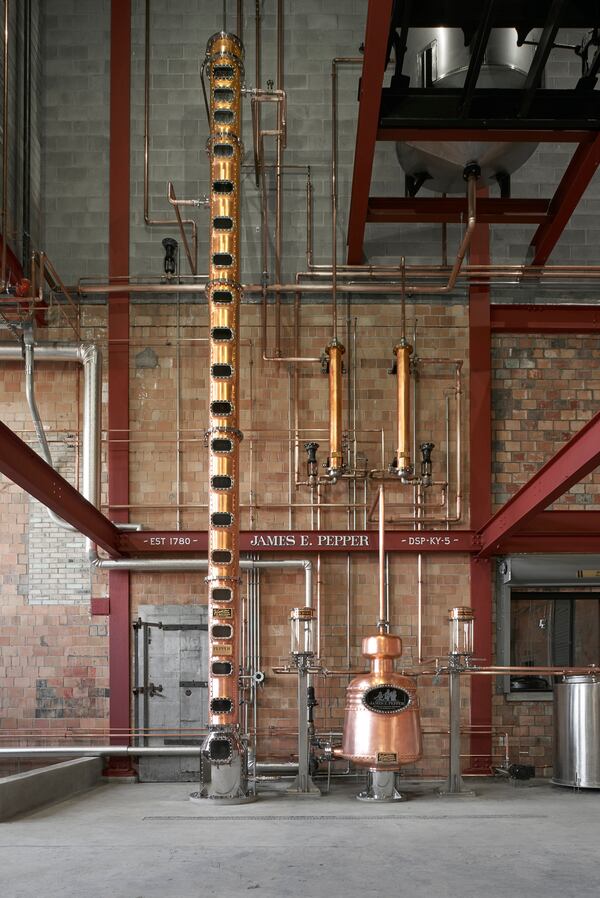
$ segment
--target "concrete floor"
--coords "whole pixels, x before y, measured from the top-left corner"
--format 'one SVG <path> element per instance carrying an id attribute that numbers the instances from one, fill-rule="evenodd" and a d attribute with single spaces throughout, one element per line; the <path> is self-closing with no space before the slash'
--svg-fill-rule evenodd
<path id="1" fill-rule="evenodd" d="M 542 781 L 516 787 L 504 782 L 477 781 L 475 798 L 445 799 L 433 795 L 431 783 L 413 784 L 407 789 L 413 800 L 393 805 L 366 805 L 352 799 L 356 786 L 335 785 L 331 795 L 317 799 L 291 799 L 278 794 L 263 794 L 255 804 L 221 809 L 188 802 L 189 784 L 103 785 L 87 793 L 0 826 L 0 893 L 3 898 L 194 898 L 240 896 L 251 892 L 263 898 L 397 896 L 409 898 L 585 898 L 600 895 L 600 855 L 598 849 L 599 792 L 573 792 Z"/>

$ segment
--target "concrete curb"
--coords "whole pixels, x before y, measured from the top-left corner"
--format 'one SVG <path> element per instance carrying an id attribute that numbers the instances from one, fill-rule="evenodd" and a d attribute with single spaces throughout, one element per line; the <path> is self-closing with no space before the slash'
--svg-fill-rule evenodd
<path id="1" fill-rule="evenodd" d="M 5 821 L 17 815 L 32 811 L 49 803 L 63 800 L 98 785 L 101 781 L 103 759 L 99 757 L 74 759 L 36 770 L 0 778 L 0 821 Z"/>

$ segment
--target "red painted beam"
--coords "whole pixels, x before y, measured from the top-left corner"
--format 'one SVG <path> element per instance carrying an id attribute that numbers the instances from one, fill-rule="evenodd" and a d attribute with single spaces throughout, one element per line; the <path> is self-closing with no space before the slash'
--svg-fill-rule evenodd
<path id="1" fill-rule="evenodd" d="M 119 557 L 119 532 L 115 525 L 110 521 L 9 428 L 0 421 L 0 472 L 57 514 L 65 521 L 99 545 L 113 557 Z"/>
<path id="2" fill-rule="evenodd" d="M 600 552 L 600 512 L 576 512 L 546 512 L 539 515 L 525 526 L 521 532 L 501 542 L 502 552 Z M 242 552 L 276 553 L 308 555 L 315 552 L 353 552 L 366 553 L 378 551 L 378 531 L 298 531 L 275 530 L 271 531 L 244 531 L 239 535 Z M 143 531 L 120 534 L 120 550 L 124 555 L 167 557 L 182 555 L 206 557 L 208 549 L 207 531 Z M 481 547 L 477 534 L 472 530 L 434 531 L 410 531 L 386 530 L 386 550 L 393 553 L 458 553 L 479 554 Z"/>
<path id="3" fill-rule="evenodd" d="M 321 552 L 376 552 L 378 548 L 378 534 L 376 530 L 366 531 L 299 531 L 274 530 L 270 531 L 243 531 L 240 535 L 240 549 L 244 552 L 296 552 L 300 553 Z M 163 555 L 167 553 L 206 555 L 208 548 L 207 531 L 142 531 L 121 533 L 121 549 L 125 554 L 157 553 Z M 479 552 L 479 545 L 472 531 L 465 530 L 445 531 L 406 531 L 392 530 L 386 532 L 386 550 L 392 552 Z"/>
<path id="4" fill-rule="evenodd" d="M 501 541 L 502 553 L 550 553 L 554 554 L 567 553 L 600 553 L 600 512 L 590 511 L 551 511 L 540 513 L 519 528 L 519 532 Z"/>
<path id="5" fill-rule="evenodd" d="M 540 513 L 519 528 L 519 536 L 533 535 L 574 536 L 578 535 L 587 536 L 600 535 L 600 511 L 592 511 L 555 510 Z"/>
<path id="6" fill-rule="evenodd" d="M 370 197 L 368 203 L 367 222 L 384 222 L 404 223 L 431 222 L 464 223 L 467 216 L 467 202 L 465 197 L 416 197 L 412 198 L 394 197 Z M 545 221 L 550 200 L 544 199 L 509 198 L 491 198 L 483 197 L 477 201 L 477 220 L 481 223 L 498 223 L 537 224 Z"/>
<path id="7" fill-rule="evenodd" d="M 499 551 L 503 554 L 595 554 L 600 553 L 600 533 L 596 535 L 566 534 L 561 535 L 527 534 L 516 534 L 501 541 Z"/>
<path id="8" fill-rule="evenodd" d="M 433 126 L 429 128 L 405 128 L 401 129 L 393 128 L 379 129 L 377 133 L 377 141 L 428 141 L 461 142 L 466 141 L 489 142 L 522 142 L 581 143 L 592 140 L 595 132 L 582 131 L 538 130 L 458 129 L 438 129 Z"/>
<path id="9" fill-rule="evenodd" d="M 577 333 L 600 332 L 600 307 L 596 306 L 575 305 L 571 306 L 555 304 L 549 305 L 534 305 L 509 304 L 505 305 L 492 305 L 491 310 L 491 327 L 494 332 L 544 334 L 542 333 Z M 568 280 L 568 271 L 564 276 Z"/>
<path id="10" fill-rule="evenodd" d="M 533 265 L 544 265 L 547 261 L 600 163 L 600 134 L 596 134 L 593 140 L 588 140 L 578 146 L 563 176 L 550 205 L 548 220 L 538 228 L 531 241 L 531 246 L 534 250 Z"/>
<path id="11" fill-rule="evenodd" d="M 502 542 L 522 527 L 525 523 L 551 504 L 600 464 L 600 413 L 598 413 L 577 432 L 480 530 L 482 547 L 481 556 L 491 555 L 502 550 Z"/>
<path id="12" fill-rule="evenodd" d="M 129 276 L 130 179 L 131 0 L 111 0 L 110 113 L 109 208 L 109 277 Z M 127 505 L 129 501 L 129 443 L 124 439 L 129 433 L 129 295 L 125 292 L 111 295 L 109 299 L 108 322 L 108 494 L 110 505 Z M 124 571 L 112 571 L 109 575 L 109 666 L 110 700 L 109 716 L 111 731 L 126 732 L 130 725 L 131 676 L 130 671 L 130 591 L 129 574 Z M 129 762 L 121 764 L 114 758 L 110 769 L 111 775 L 127 775 L 132 772 Z M 129 736 L 111 736 L 111 744 L 129 744 Z M 122 522 L 128 520 L 127 511 L 115 512 L 115 518 Z"/>
<path id="13" fill-rule="evenodd" d="M 369 0 L 364 45 L 364 59 L 360 84 L 359 107 L 351 198 L 348 229 L 348 264 L 361 264 L 363 260 L 363 245 L 373 164 L 379 121 L 381 97 L 385 67 L 393 0 Z"/>
<path id="14" fill-rule="evenodd" d="M 470 421 L 469 443 L 470 463 L 470 518 L 472 527 L 477 528 L 487 520 L 491 513 L 492 477 L 491 379 L 491 320 L 489 287 L 472 285 L 469 290 L 469 337 L 470 379 L 469 413 Z M 489 561 L 472 558 L 470 564 L 470 602 L 475 614 L 475 657 L 482 659 L 482 663 L 492 663 L 492 578 Z M 489 729 L 492 723 L 492 684 L 482 677 L 475 677 L 471 685 L 470 724 Z M 470 739 L 471 766 L 474 771 L 487 772 L 491 763 L 492 739 L 490 732 L 481 735 L 473 734 Z M 477 225 L 471 245 L 469 263 L 475 265 L 487 265 L 490 260 L 489 226 Z M 483 199 L 487 198 L 487 189 L 481 192 Z"/>

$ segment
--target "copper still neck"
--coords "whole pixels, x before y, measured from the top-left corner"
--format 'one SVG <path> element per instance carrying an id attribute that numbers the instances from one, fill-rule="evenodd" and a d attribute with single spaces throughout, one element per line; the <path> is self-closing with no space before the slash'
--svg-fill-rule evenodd
<path id="1" fill-rule="evenodd" d="M 364 638 L 362 644 L 362 653 L 364 657 L 370 659 L 371 671 L 379 674 L 393 672 L 394 668 L 394 660 L 402 655 L 402 642 L 399 637 L 386 634 L 379 634 Z"/>

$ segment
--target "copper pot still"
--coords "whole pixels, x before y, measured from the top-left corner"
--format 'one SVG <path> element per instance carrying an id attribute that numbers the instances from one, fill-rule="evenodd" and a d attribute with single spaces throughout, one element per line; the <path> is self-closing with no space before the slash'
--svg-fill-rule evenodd
<path id="1" fill-rule="evenodd" d="M 335 753 L 359 765 L 378 770 L 398 770 L 402 765 L 414 762 L 422 756 L 422 739 L 420 723 L 419 704 L 415 680 L 394 672 L 394 659 L 400 657 L 402 650 L 402 643 L 399 637 L 383 634 L 366 637 L 362 643 L 362 654 L 371 661 L 371 671 L 354 679 L 347 687 L 345 715 L 342 748 Z"/>

